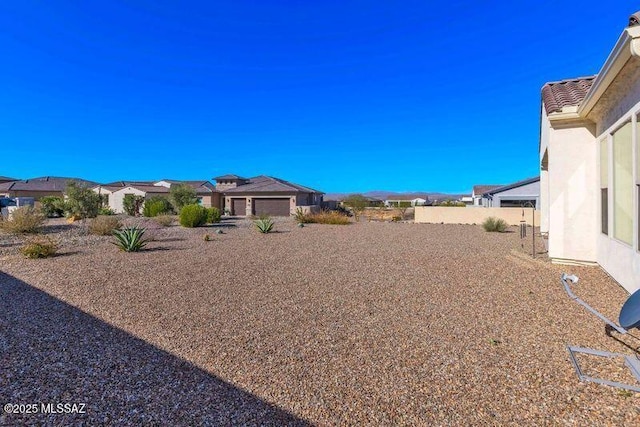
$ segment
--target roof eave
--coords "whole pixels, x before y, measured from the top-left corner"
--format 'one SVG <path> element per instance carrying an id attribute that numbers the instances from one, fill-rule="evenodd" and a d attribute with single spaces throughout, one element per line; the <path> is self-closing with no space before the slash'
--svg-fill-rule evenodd
<path id="1" fill-rule="evenodd" d="M 635 56 L 640 58 L 640 26 L 625 28 L 615 46 L 598 74 L 585 98 L 578 108 L 577 112 L 580 117 L 585 118 L 590 112 L 631 57 Z"/>

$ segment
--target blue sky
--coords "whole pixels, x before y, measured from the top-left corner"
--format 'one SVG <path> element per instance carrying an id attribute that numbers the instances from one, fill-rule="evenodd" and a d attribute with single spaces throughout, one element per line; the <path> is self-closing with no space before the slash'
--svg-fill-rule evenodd
<path id="1" fill-rule="evenodd" d="M 322 2 L 288 1 L 173 2 L 163 1 L 38 1 L 0 2 L 0 160 L 0 174 L 25 178 L 44 175 L 76 176 L 101 182 L 123 179 L 207 179 L 226 173 L 276 176 L 333 193 L 374 190 L 468 192 L 474 184 L 508 183 L 538 174 L 540 90 L 544 82 L 597 73 L 636 7 L 629 2 L 563 1 L 517 2 L 491 1 L 326 1 Z"/>

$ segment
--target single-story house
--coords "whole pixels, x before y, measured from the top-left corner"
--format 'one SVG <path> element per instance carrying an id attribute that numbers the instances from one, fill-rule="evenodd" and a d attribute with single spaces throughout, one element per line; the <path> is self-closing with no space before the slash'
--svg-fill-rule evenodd
<path id="1" fill-rule="evenodd" d="M 93 191 L 106 197 L 108 206 L 117 213 L 124 213 L 124 208 L 123 204 L 125 195 L 130 194 L 148 198 L 155 196 L 161 196 L 168 197 L 170 193 L 170 189 L 172 185 L 185 184 L 195 189 L 200 204 L 206 207 L 216 207 L 221 208 L 221 196 L 213 184 L 208 181 L 184 181 L 164 179 L 157 181 L 118 181 L 102 185 L 94 186 Z"/>
<path id="2" fill-rule="evenodd" d="M 597 263 L 630 292 L 640 288 L 640 119 L 640 25 L 625 28 L 597 75 L 547 83 L 542 89 L 541 124 L 540 139 L 541 231 L 548 233 L 549 256 L 557 262 Z"/>
<path id="3" fill-rule="evenodd" d="M 487 200 L 483 206 L 490 207 L 533 207 L 537 210 L 539 208 L 540 192 L 540 176 L 529 178 L 515 183 L 492 189 L 482 194 L 483 199 Z"/>
<path id="4" fill-rule="evenodd" d="M 23 180 L 0 183 L 0 196 L 13 198 L 18 197 L 33 197 L 36 201 L 43 197 L 50 196 L 55 196 L 62 197 L 68 183 L 73 182 L 88 188 L 94 187 L 97 183 L 78 178 L 58 177 L 53 177 L 48 176 Z"/>
<path id="5" fill-rule="evenodd" d="M 473 206 L 482 206 L 486 207 L 487 200 L 483 198 L 483 194 L 484 194 L 494 189 L 501 187 L 505 185 L 488 185 L 485 184 L 481 185 L 477 185 L 473 186 L 472 191 L 472 195 L 471 195 L 473 202 Z"/>
<path id="6" fill-rule="evenodd" d="M 385 206 L 397 206 L 402 203 L 408 203 L 412 206 L 424 206 L 429 203 L 429 199 L 428 195 L 424 194 L 402 194 L 398 195 L 392 195 L 388 196 L 384 202 Z"/>
<path id="7" fill-rule="evenodd" d="M 224 209 L 233 216 L 265 215 L 278 216 L 288 216 L 295 213 L 298 207 L 304 211 L 315 211 L 320 210 L 324 193 L 304 186 L 273 177 L 260 175 L 249 179 L 233 175 L 224 175 L 215 178 L 216 184 L 216 189 L 224 194 Z"/>

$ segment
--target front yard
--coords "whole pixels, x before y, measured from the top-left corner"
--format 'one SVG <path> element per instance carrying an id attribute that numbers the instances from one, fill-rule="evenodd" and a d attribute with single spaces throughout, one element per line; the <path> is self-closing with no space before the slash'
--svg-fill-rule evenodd
<path id="1" fill-rule="evenodd" d="M 604 325 L 567 297 L 558 281 L 562 271 L 579 275 L 578 295 L 615 320 L 626 293 L 598 268 L 558 266 L 528 257 L 517 233 L 485 233 L 480 226 L 363 222 L 346 226 L 310 225 L 299 229 L 291 219 L 278 220 L 275 234 L 260 235 L 244 219 L 216 234 L 213 228 L 158 227 L 146 252 L 120 253 L 108 237 L 81 236 L 76 225 L 59 225 L 58 234 L 64 236 L 59 257 L 30 261 L 17 254 L 17 241 L 0 234 L 0 403 L 86 403 L 86 414 L 22 415 L 0 413 L 0 425 L 36 421 L 54 424 L 266 424 L 379 425 L 402 424 L 519 424 L 631 424 L 640 422 L 640 398 L 609 387 L 579 382 L 569 361 L 566 343 L 629 353 L 629 349 L 604 334 Z M 617 367 L 602 366 L 603 375 L 621 375 Z M 206 232 L 213 240 L 203 241 Z"/>

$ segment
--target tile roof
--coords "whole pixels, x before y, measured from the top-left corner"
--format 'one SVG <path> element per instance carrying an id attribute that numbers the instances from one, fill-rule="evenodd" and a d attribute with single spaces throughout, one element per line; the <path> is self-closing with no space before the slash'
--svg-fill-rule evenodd
<path id="1" fill-rule="evenodd" d="M 72 181 L 84 186 L 91 188 L 97 185 L 95 182 L 77 178 L 61 177 L 50 177 L 41 177 L 25 180 L 16 181 L 0 184 L 0 190 L 9 191 L 27 191 L 50 192 L 64 192 L 68 182 Z"/>
<path id="2" fill-rule="evenodd" d="M 0 176 L 0 181 L 17 181 L 18 179 L 5 176 Z"/>
<path id="3" fill-rule="evenodd" d="M 386 200 L 395 201 L 408 201 L 420 198 L 420 199 L 429 200 L 429 199 L 428 195 L 421 193 L 409 193 L 405 194 L 401 194 L 389 195 Z"/>
<path id="4" fill-rule="evenodd" d="M 596 76 L 591 76 L 573 79 L 569 79 L 556 82 L 550 82 L 545 84 L 542 89 L 542 97 L 547 115 L 556 112 L 560 112 L 565 106 L 578 106 L 584 99 L 589 91 Z"/>
<path id="5" fill-rule="evenodd" d="M 490 190 L 481 194 L 495 194 L 532 183 L 540 180 L 539 176 L 529 178 L 510 184 L 494 188 Z"/>
<path id="6" fill-rule="evenodd" d="M 267 192 L 299 192 L 316 193 L 325 194 L 319 191 L 280 179 L 268 176 L 259 176 L 250 178 L 248 183 L 231 189 L 224 190 L 225 193 L 244 193 Z"/>
<path id="7" fill-rule="evenodd" d="M 497 188 L 504 186 L 505 185 L 502 184 L 498 185 L 475 185 L 473 188 L 473 194 L 477 196 L 481 195 L 494 189 Z"/>
<path id="8" fill-rule="evenodd" d="M 168 187 L 154 185 L 161 181 L 167 182 L 171 184 L 185 184 L 195 189 L 197 194 L 210 193 L 216 192 L 215 186 L 207 180 L 193 181 L 184 181 L 178 180 L 162 179 L 162 180 L 150 181 L 118 181 L 102 185 L 100 186 L 111 191 L 116 191 L 125 187 L 131 187 L 150 193 L 165 193 L 169 191 Z M 166 190 L 158 190 L 158 188 L 163 188 Z"/>
<path id="9" fill-rule="evenodd" d="M 220 176 L 213 178 L 213 179 L 217 181 L 222 180 L 246 180 L 246 178 L 237 175 L 231 174 L 228 174 Z"/>

